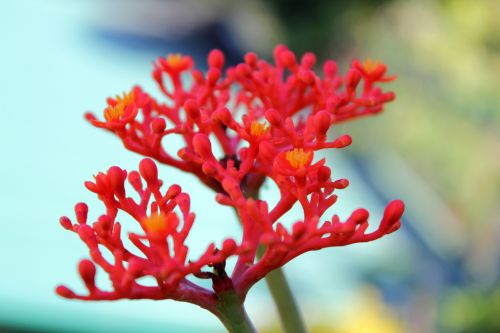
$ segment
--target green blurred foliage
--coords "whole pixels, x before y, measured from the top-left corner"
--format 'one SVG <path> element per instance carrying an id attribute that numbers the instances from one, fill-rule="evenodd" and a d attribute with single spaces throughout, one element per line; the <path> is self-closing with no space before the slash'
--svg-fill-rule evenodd
<path id="1" fill-rule="evenodd" d="M 443 332 L 464 333 L 495 333 L 500 332 L 500 321 L 498 317 L 500 313 L 500 288 L 490 292 L 471 290 L 466 291 L 458 290 L 451 292 L 445 300 L 439 317 Z"/>

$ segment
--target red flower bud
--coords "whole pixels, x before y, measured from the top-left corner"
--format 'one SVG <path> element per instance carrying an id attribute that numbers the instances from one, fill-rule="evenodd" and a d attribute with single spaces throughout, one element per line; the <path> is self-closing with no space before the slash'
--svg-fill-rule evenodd
<path id="1" fill-rule="evenodd" d="M 208 162 L 203 163 L 202 168 L 203 173 L 207 175 L 208 176 L 215 176 L 218 172 L 216 167 L 213 163 L 208 161 Z"/>
<path id="2" fill-rule="evenodd" d="M 317 113 L 314 117 L 314 123 L 317 134 L 321 136 L 325 135 L 330 127 L 331 123 L 331 116 L 329 112 L 325 110 L 322 110 Z"/>
<path id="3" fill-rule="evenodd" d="M 167 199 L 171 199 L 174 197 L 175 197 L 180 194 L 182 190 L 180 186 L 176 184 L 170 186 L 165 195 L 166 200 Z"/>
<path id="4" fill-rule="evenodd" d="M 291 51 L 287 49 L 287 50 L 282 51 L 280 55 L 280 60 L 284 67 L 290 68 L 291 69 L 297 66 L 297 62 L 295 54 Z"/>
<path id="5" fill-rule="evenodd" d="M 318 181 L 322 183 L 330 179 L 331 174 L 331 170 L 330 168 L 326 166 L 323 166 L 318 169 L 317 178 L 318 176 Z"/>
<path id="6" fill-rule="evenodd" d="M 399 221 L 404 211 L 405 207 L 404 203 L 400 200 L 395 200 L 391 202 L 390 202 L 386 208 L 380 225 L 380 229 L 383 231 L 390 229 L 392 225 L 393 225 Z"/>
<path id="7" fill-rule="evenodd" d="M 94 183 L 90 181 L 86 181 L 84 184 L 86 188 L 90 191 L 94 193 L 97 193 L 99 191 L 97 185 Z"/>
<path id="8" fill-rule="evenodd" d="M 81 260 L 78 266 L 78 270 L 81 277 L 85 284 L 89 289 L 93 289 L 95 285 L 95 280 L 96 268 L 93 262 L 87 259 L 83 259 L 85 260 Z"/>
<path id="9" fill-rule="evenodd" d="M 65 216 L 61 216 L 63 217 L 60 217 L 59 221 L 62 227 L 67 230 L 73 230 L 73 226 L 70 219 L 67 217 Z"/>
<path id="10" fill-rule="evenodd" d="M 221 76 L 221 71 L 218 69 L 214 68 L 210 68 L 207 73 L 207 81 L 210 86 L 211 86 L 215 85 L 220 78 Z"/>
<path id="11" fill-rule="evenodd" d="M 240 184 L 233 178 L 231 177 L 225 177 L 223 180 L 222 184 L 223 188 L 232 198 L 237 197 L 239 197 L 241 194 Z"/>
<path id="12" fill-rule="evenodd" d="M 193 141 L 193 146 L 196 153 L 201 157 L 205 159 L 213 158 L 211 143 L 207 135 L 202 133 L 198 133 L 194 136 Z"/>
<path id="13" fill-rule="evenodd" d="M 292 228 L 292 234 L 295 239 L 299 239 L 306 231 L 307 230 L 306 226 L 304 222 L 298 222 L 294 224 Z"/>
<path id="14" fill-rule="evenodd" d="M 157 134 L 161 134 L 165 131 L 166 125 L 166 123 L 164 119 L 162 118 L 155 118 L 152 122 L 152 124 L 151 124 L 153 132 Z"/>
<path id="15" fill-rule="evenodd" d="M 312 69 L 316 62 L 316 57 L 313 52 L 308 52 L 304 54 L 301 60 L 301 64 L 304 68 L 308 69 Z"/>
<path id="16" fill-rule="evenodd" d="M 193 119 L 198 119 L 200 115 L 199 105 L 198 104 L 196 100 L 192 99 L 188 99 L 184 104 L 184 108 L 188 116 L 192 118 Z"/>
<path id="17" fill-rule="evenodd" d="M 237 245 L 235 241 L 233 239 L 229 238 L 229 239 L 224 240 L 221 251 L 227 254 L 229 254 L 233 252 L 236 249 Z"/>
<path id="18" fill-rule="evenodd" d="M 334 140 L 333 145 L 334 147 L 338 148 L 342 148 L 348 146 L 352 143 L 352 139 L 350 135 L 343 135 Z"/>
<path id="19" fill-rule="evenodd" d="M 116 166 L 114 166 L 109 168 L 107 173 L 110 184 L 113 190 L 119 195 L 124 195 L 125 193 L 124 182 L 126 178 L 127 174 L 127 172 Z"/>
<path id="20" fill-rule="evenodd" d="M 337 189 L 343 189 L 345 188 L 349 185 L 349 181 L 346 179 L 338 179 L 333 183 L 333 187 Z"/>
<path id="21" fill-rule="evenodd" d="M 134 189 L 135 190 L 139 192 L 142 190 L 142 182 L 139 173 L 136 171 L 131 171 L 128 175 L 128 180 L 131 185 Z"/>
<path id="22" fill-rule="evenodd" d="M 355 224 L 359 224 L 368 220 L 369 214 L 369 212 L 365 209 L 358 209 L 353 212 L 348 220 L 354 222 Z"/>
<path id="23" fill-rule="evenodd" d="M 70 299 L 74 298 L 76 296 L 74 292 L 65 286 L 61 285 L 55 289 L 55 291 L 59 296 Z"/>
<path id="24" fill-rule="evenodd" d="M 258 59 L 256 54 L 253 52 L 249 52 L 245 54 L 244 59 L 245 63 L 252 67 L 254 67 L 256 64 Z"/>
<path id="25" fill-rule="evenodd" d="M 80 202 L 75 205 L 75 209 L 76 218 L 79 224 L 85 224 L 87 220 L 88 208 L 87 204 Z"/>
<path id="26" fill-rule="evenodd" d="M 149 159 L 150 158 L 145 158 L 140 162 L 139 166 L 139 170 L 142 177 L 146 182 L 148 185 L 152 185 L 157 184 L 158 180 L 158 172 L 157 167 L 153 160 Z"/>
<path id="27" fill-rule="evenodd" d="M 309 70 L 301 70 L 300 72 L 299 70 L 298 78 L 305 84 L 310 85 L 314 83 L 315 81 L 315 75 L 313 71 Z"/>
<path id="28" fill-rule="evenodd" d="M 350 91 L 355 90 L 360 81 L 362 77 L 361 73 L 357 70 L 356 69 L 352 69 L 347 73 L 345 81 L 346 83 L 346 89 Z"/>
<path id="29" fill-rule="evenodd" d="M 219 121 L 223 124 L 225 125 L 229 125 L 233 119 L 230 111 L 225 107 L 217 110 L 212 114 L 212 119 Z"/>
<path id="30" fill-rule="evenodd" d="M 265 113 L 265 117 L 268 122 L 273 126 L 280 127 L 282 122 L 282 118 L 278 111 L 274 109 L 268 109 Z"/>
<path id="31" fill-rule="evenodd" d="M 251 74 L 251 69 L 249 65 L 243 63 L 236 65 L 236 72 L 239 76 L 243 76 L 243 77 L 247 76 Z"/>
<path id="32" fill-rule="evenodd" d="M 332 78 L 336 75 L 337 69 L 337 65 L 335 61 L 331 60 L 326 60 L 323 66 L 323 70 L 325 77 Z"/>
<path id="33" fill-rule="evenodd" d="M 214 67 L 220 69 L 224 66 L 224 55 L 221 51 L 217 49 L 214 49 L 209 53 L 208 58 L 208 63 L 209 67 Z"/>

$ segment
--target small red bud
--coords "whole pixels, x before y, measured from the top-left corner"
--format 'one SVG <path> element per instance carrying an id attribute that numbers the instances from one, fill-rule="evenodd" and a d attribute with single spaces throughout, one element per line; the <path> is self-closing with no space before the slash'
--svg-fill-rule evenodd
<path id="1" fill-rule="evenodd" d="M 152 122 L 152 124 L 151 124 L 153 132 L 157 134 L 162 134 L 164 131 L 166 127 L 166 121 L 162 118 L 155 118 Z"/>
<path id="2" fill-rule="evenodd" d="M 337 71 L 337 64 L 332 60 L 328 60 L 324 63 L 323 67 L 323 71 L 325 76 L 329 78 L 331 78 L 335 76 Z"/>
<path id="3" fill-rule="evenodd" d="M 239 184 L 234 178 L 230 177 L 225 177 L 223 180 L 222 185 L 224 190 L 232 197 L 238 197 L 241 193 L 240 185 Z"/>
<path id="4" fill-rule="evenodd" d="M 162 74 L 161 70 L 157 69 L 155 69 L 152 73 L 152 75 L 153 79 L 157 82 L 161 82 L 162 80 Z"/>
<path id="5" fill-rule="evenodd" d="M 316 132 L 320 135 L 325 135 L 330 127 L 331 123 L 331 116 L 329 112 L 325 110 L 322 110 L 317 113 L 314 117 L 314 122 L 316 130 Z"/>
<path id="6" fill-rule="evenodd" d="M 81 239 L 86 243 L 90 242 L 91 243 L 95 243 L 96 247 L 97 245 L 96 238 L 93 230 L 90 226 L 86 224 L 83 224 L 79 226 L 77 232 Z"/>
<path id="7" fill-rule="evenodd" d="M 253 67 L 256 65 L 258 58 L 256 54 L 252 52 L 249 52 L 245 54 L 244 59 L 245 63 L 252 67 Z"/>
<path id="8" fill-rule="evenodd" d="M 233 119 L 230 111 L 225 107 L 223 108 L 221 108 L 215 111 L 212 116 L 212 119 L 219 121 L 225 125 L 229 125 Z"/>
<path id="9" fill-rule="evenodd" d="M 346 84 L 346 88 L 349 90 L 355 90 L 360 81 L 362 77 L 361 73 L 358 71 L 360 70 L 352 69 L 348 71 L 348 72 L 345 79 Z"/>
<path id="10" fill-rule="evenodd" d="M 126 175 L 127 175 L 126 171 L 116 166 L 113 166 L 108 169 L 107 173 L 110 184 L 113 189 L 117 194 L 124 195 L 125 191 L 124 186 L 124 180 L 126 179 Z"/>
<path id="11" fill-rule="evenodd" d="M 131 171 L 128 175 L 128 180 L 132 187 L 138 192 L 142 190 L 142 182 L 139 173 L 136 171 Z"/>
<path id="12" fill-rule="evenodd" d="M 87 204 L 80 202 L 75 205 L 75 209 L 76 218 L 79 224 L 85 224 L 87 220 L 88 208 Z"/>
<path id="13" fill-rule="evenodd" d="M 229 238 L 229 239 L 224 240 L 223 244 L 222 245 L 222 252 L 226 254 L 230 254 L 231 253 L 235 250 L 237 246 L 236 242 L 232 239 Z"/>
<path id="14" fill-rule="evenodd" d="M 94 193 L 97 193 L 98 192 L 98 188 L 96 184 L 90 181 L 86 181 L 84 184 L 86 188 L 90 191 Z"/>
<path id="15" fill-rule="evenodd" d="M 75 298 L 75 296 L 76 296 L 74 292 L 65 286 L 61 285 L 55 289 L 55 291 L 59 296 L 70 299 Z"/>
<path id="16" fill-rule="evenodd" d="M 209 158 L 213 158 L 211 143 L 207 135 L 202 133 L 198 133 L 194 136 L 193 141 L 193 146 L 196 153 L 203 158 L 207 159 Z"/>
<path id="17" fill-rule="evenodd" d="M 308 52 L 304 54 L 301 60 L 301 62 L 302 66 L 308 69 L 312 69 L 316 62 L 316 57 L 313 52 Z"/>
<path id="18" fill-rule="evenodd" d="M 297 64 L 297 62 L 295 54 L 291 51 L 287 49 L 287 50 L 282 51 L 280 55 L 280 60 L 282 63 L 284 67 L 290 68 L 294 68 Z"/>
<path id="19" fill-rule="evenodd" d="M 142 176 L 142 177 L 146 182 L 148 184 L 156 184 L 158 181 L 158 172 L 157 167 L 153 160 L 149 159 L 150 158 L 146 158 L 142 160 L 141 161 L 139 165 L 139 171 Z"/>
<path id="20" fill-rule="evenodd" d="M 211 162 L 205 162 L 204 164 L 203 162 L 202 169 L 203 173 L 207 175 L 208 176 L 215 176 L 217 173 L 217 169 L 213 163 Z"/>
<path id="21" fill-rule="evenodd" d="M 351 215 L 349 219 L 349 221 L 351 221 L 357 224 L 367 221 L 369 216 L 369 212 L 365 209 L 356 209 Z"/>
<path id="22" fill-rule="evenodd" d="M 87 259 L 83 259 L 85 260 L 81 260 L 78 266 L 78 270 L 81 277 L 84 282 L 89 289 L 94 287 L 95 283 L 96 268 L 93 262 Z"/>
<path id="23" fill-rule="evenodd" d="M 282 119 L 282 118 L 278 111 L 274 109 L 268 109 L 265 113 L 265 117 L 268 122 L 273 126 L 279 127 L 280 125 L 281 127 Z"/>
<path id="24" fill-rule="evenodd" d="M 236 73 L 240 76 L 247 76 L 251 73 L 251 69 L 249 65 L 242 63 L 241 63 L 236 66 Z"/>
<path id="25" fill-rule="evenodd" d="M 192 76 L 194 81 L 199 84 L 202 84 L 205 80 L 202 72 L 198 70 L 193 70 L 192 72 Z"/>
<path id="26" fill-rule="evenodd" d="M 200 115 L 199 105 L 196 100 L 192 99 L 188 99 L 184 104 L 184 108 L 189 117 L 190 117 L 193 119 L 198 119 Z"/>
<path id="27" fill-rule="evenodd" d="M 333 187 L 337 189 L 342 189 L 346 188 L 349 184 L 349 181 L 346 179 L 339 179 L 334 182 L 333 183 Z"/>
<path id="28" fill-rule="evenodd" d="M 217 49 L 214 49 L 209 53 L 208 58 L 208 63 L 209 67 L 214 67 L 220 69 L 224 66 L 224 55 L 221 51 Z"/>
<path id="29" fill-rule="evenodd" d="M 59 221 L 62 227 L 67 230 L 73 230 L 73 226 L 70 219 L 67 217 L 65 216 L 61 216 L 63 217 L 60 217 Z"/>
<path id="30" fill-rule="evenodd" d="M 317 177 L 318 177 L 319 182 L 323 183 L 324 182 L 330 179 L 331 174 L 331 170 L 330 168 L 326 166 L 322 166 L 322 167 L 318 169 Z"/>
<path id="31" fill-rule="evenodd" d="M 167 199 L 170 199 L 180 194 L 182 190 L 180 186 L 176 184 L 174 184 L 170 186 L 165 195 L 166 200 Z"/>
<path id="32" fill-rule="evenodd" d="M 304 222 L 298 222 L 293 225 L 292 230 L 293 237 L 296 239 L 300 238 L 306 231 L 306 224 L 305 226 Z"/>
<path id="33" fill-rule="evenodd" d="M 216 194 L 215 199 L 219 204 L 228 206 L 231 205 L 232 205 L 233 201 L 226 195 L 221 193 L 217 193 L 219 194 Z"/>
<path id="34" fill-rule="evenodd" d="M 390 202 L 386 208 L 384 212 L 383 218 L 380 225 L 380 229 L 384 230 L 384 231 L 390 228 L 394 224 L 398 222 L 403 214 L 405 207 L 404 202 L 400 200 L 395 200 L 391 202 Z"/>
<path id="35" fill-rule="evenodd" d="M 309 70 L 300 70 L 298 77 L 304 84 L 309 85 L 313 84 L 315 81 L 315 75 L 313 71 Z"/>
<path id="36" fill-rule="evenodd" d="M 221 76 L 221 72 L 219 69 L 215 68 L 210 68 L 207 73 L 207 81 L 210 86 L 211 86 L 215 85 L 220 78 Z"/>
<path id="37" fill-rule="evenodd" d="M 346 134 L 347 135 L 343 135 L 337 138 L 333 143 L 334 144 L 336 148 L 342 148 L 348 146 L 352 143 L 352 139 L 351 136 Z"/>
<path id="38" fill-rule="evenodd" d="M 112 225 L 112 219 L 107 215 L 101 215 L 98 219 L 98 223 L 103 229 L 104 230 L 109 230 L 109 229 Z"/>

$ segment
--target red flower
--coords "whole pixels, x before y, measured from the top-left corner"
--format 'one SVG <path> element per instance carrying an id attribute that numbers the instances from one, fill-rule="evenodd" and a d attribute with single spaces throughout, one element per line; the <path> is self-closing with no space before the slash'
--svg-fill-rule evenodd
<path id="1" fill-rule="evenodd" d="M 208 55 L 208 70 L 205 74 L 193 68 L 191 57 L 174 55 L 159 59 L 155 64 L 153 76 L 168 100 L 163 105 L 136 86 L 129 94 L 109 100 L 104 112 L 105 121 L 99 121 L 92 115 L 86 115 L 93 125 L 107 129 L 117 135 L 128 149 L 194 175 L 217 193 L 216 199 L 220 204 L 232 206 L 239 216 L 243 231 L 240 240 L 226 239 L 217 247 L 211 242 L 202 256 L 188 260 L 188 250 L 185 241 L 194 222 L 194 215 L 190 210 L 190 197 L 176 184 L 163 191 L 155 163 L 150 159 L 141 160 L 138 171 L 127 172 L 114 166 L 105 173 L 97 173 L 94 181 L 84 183 L 104 203 L 105 211 L 92 225 L 87 224 L 87 206 L 82 203 L 75 205 L 76 225 L 67 216 L 60 219 L 63 227 L 78 234 L 88 247 L 91 260 L 82 260 L 78 270 L 89 292 L 79 296 L 66 287 L 58 287 L 57 291 L 62 297 L 96 300 L 128 298 L 173 299 L 194 303 L 218 315 L 222 294 L 231 289 L 242 302 L 249 288 L 272 271 L 305 252 L 324 248 L 374 240 L 399 229 L 404 204 L 397 200 L 390 203 L 377 230 L 368 233 L 368 212 L 363 209 L 356 210 L 345 222 L 335 216 L 325 221 L 322 215 L 337 201 L 337 192 L 349 185 L 347 179 L 332 179 L 332 172 L 323 159 L 315 162 L 315 152 L 324 149 L 339 149 L 350 145 L 351 137 L 345 134 L 330 140 L 327 133 L 332 125 L 347 120 L 380 112 L 385 104 L 395 98 L 393 92 L 384 92 L 376 85 L 393 77 L 385 77 L 386 66 L 377 62 L 354 63 L 344 76 L 338 75 L 336 62 L 325 61 L 321 75 L 314 71 L 316 57 L 309 52 L 298 61 L 294 53 L 281 44 L 274 50 L 274 63 L 268 63 L 252 53 L 246 54 L 243 62 L 222 72 L 225 56 L 216 49 Z M 127 234 L 136 249 L 130 250 L 125 247 L 121 234 L 122 226 L 116 219 L 118 211 L 123 211 L 139 224 L 143 232 Z M 266 180 L 274 182 L 280 191 L 280 200 L 273 206 L 258 197 L 259 189 Z M 303 218 L 288 229 L 279 221 L 297 203 L 303 208 Z M 104 292 L 95 285 L 96 264 L 109 274 L 114 290 Z M 166 148 L 172 135 L 180 137 L 183 143 L 175 156 Z M 225 271 L 225 261 L 231 256 L 237 256 L 236 266 L 230 275 Z M 193 282 L 193 277 L 212 279 L 213 285 L 210 290 Z M 128 196 L 125 187 L 126 179 L 140 198 L 136 201 Z M 153 276 L 156 282 L 154 287 L 139 283 L 143 276 Z M 183 73 L 192 73 L 192 84 L 184 85 L 180 77 Z M 172 89 L 167 89 L 164 78 L 172 80 Z M 256 255 L 259 247 L 265 250 L 260 260 Z M 109 251 L 114 260 L 109 261 L 102 250 Z M 219 145 L 221 153 L 212 146 Z"/>
<path id="2" fill-rule="evenodd" d="M 219 292 L 229 284 L 243 300 L 250 287 L 276 268 L 282 266 L 302 253 L 323 248 L 373 240 L 397 230 L 404 207 L 402 201 L 394 201 L 387 207 L 382 221 L 376 231 L 366 234 L 369 213 L 362 209 L 356 211 L 343 223 L 335 215 L 331 220 L 320 223 L 321 216 L 336 200 L 335 190 L 347 187 L 347 180 L 331 181 L 329 169 L 324 166 L 322 161 L 310 166 L 312 154 L 297 149 L 285 153 L 285 159 L 291 169 L 307 170 L 303 176 L 308 178 L 308 183 L 296 184 L 279 182 L 282 198 L 274 207 L 269 207 L 265 201 L 246 198 L 237 180 L 228 172 L 222 171 L 221 184 L 227 194 L 218 194 L 217 199 L 222 204 L 234 206 L 241 220 L 244 232 L 241 241 L 225 239 L 218 250 L 213 243 L 208 244 L 205 252 L 197 260 L 188 260 L 188 249 L 185 243 L 195 219 L 194 214 L 190 212 L 190 199 L 177 184 L 162 191 L 163 182 L 159 180 L 155 163 L 149 159 L 142 160 L 139 167 L 140 172 L 134 171 L 128 173 L 118 167 L 112 167 L 105 173 L 99 173 L 93 182 L 86 182 L 86 187 L 97 195 L 104 205 L 106 212 L 90 225 L 87 220 L 88 206 L 82 202 L 75 205 L 76 225 L 67 217 L 62 217 L 59 222 L 66 229 L 76 233 L 88 247 L 91 260 L 84 259 L 79 265 L 79 273 L 88 290 L 87 295 L 77 295 L 65 286 L 59 286 L 56 290 L 62 297 L 89 300 L 111 300 L 123 298 L 174 299 L 193 303 L 215 312 Z M 144 233 L 128 233 L 128 239 L 137 249 L 129 250 L 122 241 L 122 224 L 116 220 L 119 211 L 123 211 L 139 224 Z M 238 256 L 237 264 L 232 274 L 224 281 L 203 270 L 210 266 L 223 265 L 229 256 Z M 303 206 L 304 218 L 288 230 L 278 221 L 297 201 Z M 108 274 L 113 286 L 111 291 L 102 290 L 95 284 L 96 264 Z M 202 278 L 213 278 L 213 290 L 206 289 L 187 279 L 191 275 Z M 138 280 L 145 276 L 153 276 L 157 282 L 157 286 L 145 286 Z M 126 179 L 139 196 L 137 201 L 128 196 L 125 187 Z M 266 250 L 261 260 L 256 260 L 255 255 L 259 245 L 265 246 Z M 110 262 L 102 251 L 106 251 L 114 257 Z"/>

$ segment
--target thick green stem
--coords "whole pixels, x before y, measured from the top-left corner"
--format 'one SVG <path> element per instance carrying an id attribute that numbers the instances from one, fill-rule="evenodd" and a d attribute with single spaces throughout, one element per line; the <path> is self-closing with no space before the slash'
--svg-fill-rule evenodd
<path id="1" fill-rule="evenodd" d="M 217 315 L 226 328 L 231 333 L 256 333 L 256 331 L 248 317 L 240 298 L 234 291 L 230 290 L 219 294 L 218 312 Z"/>
<path id="2" fill-rule="evenodd" d="M 307 331 L 298 307 L 294 299 L 292 292 L 282 269 L 278 268 L 273 271 L 266 276 L 265 279 L 278 311 L 283 328 L 285 333 L 306 333 Z M 264 248 L 258 248 L 258 257 L 262 256 L 264 252 Z"/>

